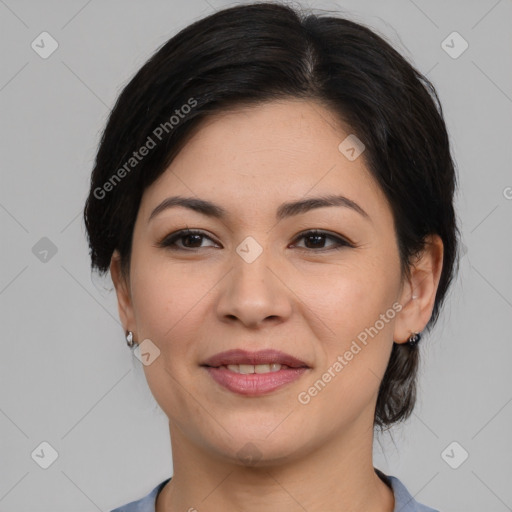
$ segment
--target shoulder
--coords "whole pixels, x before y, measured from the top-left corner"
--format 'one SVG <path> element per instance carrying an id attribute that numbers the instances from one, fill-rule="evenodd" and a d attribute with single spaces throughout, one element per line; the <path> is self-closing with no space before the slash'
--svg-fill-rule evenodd
<path id="1" fill-rule="evenodd" d="M 416 501 L 401 481 L 397 477 L 384 474 L 378 470 L 376 470 L 380 477 L 390 485 L 393 491 L 395 502 L 394 512 L 440 512 L 435 509 L 429 507 Z"/>
<path id="2" fill-rule="evenodd" d="M 170 477 L 159 484 L 150 491 L 147 495 L 140 499 L 129 503 L 115 509 L 110 512 L 155 512 L 155 505 L 157 496 L 160 491 L 170 479 Z"/>

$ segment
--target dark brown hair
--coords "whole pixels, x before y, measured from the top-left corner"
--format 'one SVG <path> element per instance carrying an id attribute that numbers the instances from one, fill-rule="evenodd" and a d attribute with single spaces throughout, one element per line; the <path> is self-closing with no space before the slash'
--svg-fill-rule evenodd
<path id="1" fill-rule="evenodd" d="M 99 146 L 83 216 L 89 239 L 92 268 L 104 273 L 108 271 L 113 250 L 119 249 L 124 274 L 128 276 L 133 230 L 143 191 L 160 176 L 206 117 L 239 105 L 255 105 L 278 99 L 294 98 L 318 100 L 337 116 L 367 146 L 363 155 L 368 168 L 386 196 L 393 214 L 403 277 L 409 276 L 411 258 L 423 249 L 427 234 L 439 234 L 444 244 L 443 267 L 428 330 L 434 325 L 458 264 L 458 231 L 453 203 L 456 177 L 441 105 L 433 85 L 382 38 L 365 26 L 343 18 L 302 12 L 287 6 L 273 3 L 253 3 L 221 10 L 186 27 L 162 46 L 135 75 L 121 93 L 111 113 Z M 378 395 L 374 425 L 383 428 L 408 417 L 414 408 L 419 353 L 417 348 L 395 343 Z M 147 147 L 144 157 L 136 158 L 133 152 Z"/>

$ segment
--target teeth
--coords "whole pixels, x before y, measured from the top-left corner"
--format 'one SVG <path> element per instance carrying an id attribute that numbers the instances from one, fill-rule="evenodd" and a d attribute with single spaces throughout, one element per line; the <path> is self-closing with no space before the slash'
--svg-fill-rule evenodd
<path id="1" fill-rule="evenodd" d="M 255 373 L 260 374 L 279 371 L 282 367 L 289 368 L 285 365 L 282 365 L 278 363 L 273 363 L 269 364 L 264 364 L 252 365 L 248 364 L 234 365 L 227 365 L 227 369 L 236 373 L 247 374 L 251 374 Z M 221 366 L 221 368 L 226 368 L 226 366 Z"/>

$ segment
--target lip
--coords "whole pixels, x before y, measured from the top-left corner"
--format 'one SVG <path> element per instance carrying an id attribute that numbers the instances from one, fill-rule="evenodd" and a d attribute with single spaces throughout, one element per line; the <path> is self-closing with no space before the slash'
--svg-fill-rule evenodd
<path id="1" fill-rule="evenodd" d="M 267 394 L 277 390 L 290 383 L 299 379 L 304 373 L 308 371 L 307 367 L 282 369 L 276 372 L 272 372 L 263 374 L 242 374 L 236 373 L 224 367 L 219 368 L 215 367 L 205 367 L 210 376 L 214 380 L 220 385 L 232 392 L 246 396 L 258 396 Z"/>
<path id="2" fill-rule="evenodd" d="M 234 393 L 246 396 L 258 396 L 270 393 L 298 379 L 311 368 L 303 361 L 291 355 L 275 350 L 263 350 L 255 352 L 250 352 L 240 349 L 236 349 L 217 354 L 206 360 L 201 366 L 205 368 L 211 378 L 224 388 Z M 278 371 L 260 374 L 242 374 L 231 371 L 225 366 L 230 365 L 249 364 L 253 365 L 277 363 L 288 366 Z"/>
<path id="3" fill-rule="evenodd" d="M 293 368 L 310 368 L 305 362 L 295 357 L 277 350 L 270 349 L 251 352 L 240 349 L 235 349 L 216 354 L 205 361 L 201 366 L 217 367 L 225 365 L 250 364 L 252 365 L 278 363 Z"/>

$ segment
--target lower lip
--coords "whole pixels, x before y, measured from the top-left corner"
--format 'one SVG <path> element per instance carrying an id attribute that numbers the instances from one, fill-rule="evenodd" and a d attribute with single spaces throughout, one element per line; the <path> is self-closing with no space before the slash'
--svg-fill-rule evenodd
<path id="1" fill-rule="evenodd" d="M 242 374 L 234 372 L 226 368 L 205 367 L 212 378 L 219 384 L 232 392 L 247 396 L 256 396 L 266 394 L 285 386 L 287 384 L 297 380 L 309 369 L 307 368 L 296 368 L 282 369 L 276 372 L 271 372 L 263 374 Z"/>

